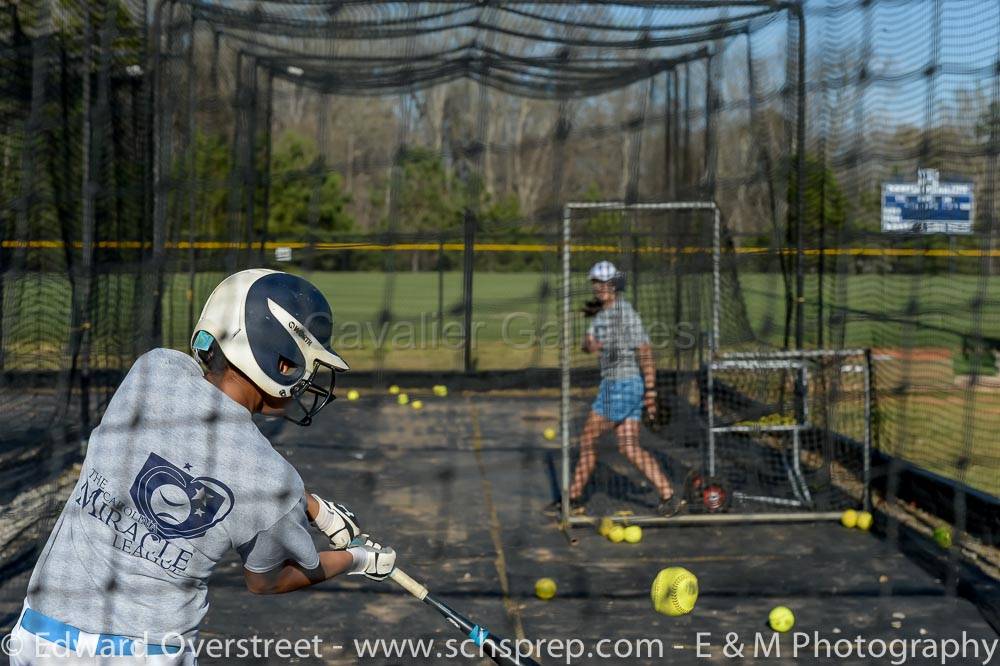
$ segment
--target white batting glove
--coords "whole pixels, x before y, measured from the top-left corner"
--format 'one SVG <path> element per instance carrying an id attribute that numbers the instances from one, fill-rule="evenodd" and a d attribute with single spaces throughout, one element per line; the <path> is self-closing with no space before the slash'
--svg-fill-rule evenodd
<path id="1" fill-rule="evenodd" d="M 312 524 L 329 538 L 332 549 L 337 550 L 346 549 L 361 532 L 356 516 L 346 505 L 330 502 L 321 498 L 315 494 L 311 494 L 319 506 L 319 511 Z"/>
<path id="2" fill-rule="evenodd" d="M 369 535 L 363 534 L 355 539 L 347 550 L 355 560 L 352 568 L 348 571 L 348 575 L 363 575 L 370 579 L 378 581 L 384 580 L 393 570 L 395 565 L 396 553 L 391 547 L 381 545 L 372 541 Z"/>

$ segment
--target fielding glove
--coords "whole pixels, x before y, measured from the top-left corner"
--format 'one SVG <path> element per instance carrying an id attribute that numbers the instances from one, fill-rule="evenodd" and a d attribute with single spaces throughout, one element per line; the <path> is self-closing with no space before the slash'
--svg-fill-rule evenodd
<path id="1" fill-rule="evenodd" d="M 585 317 L 593 317 L 602 310 L 602 303 L 598 298 L 594 298 L 585 302 L 585 303 L 581 310 Z"/>
<path id="2" fill-rule="evenodd" d="M 384 580 L 393 570 L 395 565 L 396 553 L 391 547 L 381 545 L 372 541 L 369 535 L 361 534 L 352 541 L 351 545 L 347 550 L 354 559 L 353 567 L 348 571 L 348 575 L 363 575 L 370 579 L 378 581 Z"/>
<path id="3" fill-rule="evenodd" d="M 319 512 L 312 524 L 329 538 L 332 549 L 337 550 L 342 550 L 348 547 L 351 543 L 361 532 L 356 515 L 345 505 L 327 501 L 312 493 L 319 506 Z"/>

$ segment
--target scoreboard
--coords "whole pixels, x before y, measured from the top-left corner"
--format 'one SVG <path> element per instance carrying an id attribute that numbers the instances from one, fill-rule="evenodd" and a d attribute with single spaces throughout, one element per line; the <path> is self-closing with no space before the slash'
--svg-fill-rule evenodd
<path id="1" fill-rule="evenodd" d="M 973 233 L 974 211 L 974 184 L 970 181 L 940 182 L 938 171 L 933 169 L 919 169 L 917 182 L 884 183 L 882 187 L 882 231 L 887 232 L 965 234 Z"/>

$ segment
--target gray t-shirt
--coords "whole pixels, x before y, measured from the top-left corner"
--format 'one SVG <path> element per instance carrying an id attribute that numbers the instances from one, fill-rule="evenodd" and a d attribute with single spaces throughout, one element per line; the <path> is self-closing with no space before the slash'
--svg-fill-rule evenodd
<path id="1" fill-rule="evenodd" d="M 170 633 L 192 638 L 207 610 L 207 581 L 214 567 L 230 549 L 237 549 L 247 569 L 262 573 L 290 559 L 309 569 L 319 565 L 319 557 L 310 535 L 301 477 L 257 429 L 248 411 L 205 380 L 195 359 L 176 351 L 156 349 L 138 359 L 113 397 L 98 428 L 92 433 L 79 480 L 66 504 L 32 573 L 27 599 L 30 608 L 88 632 L 121 635 L 158 641 Z"/>
<path id="2" fill-rule="evenodd" d="M 601 379 L 620 380 L 642 375 L 636 357 L 636 349 L 641 346 L 650 342 L 639 315 L 624 298 L 618 296 L 611 307 L 603 309 L 594 316 L 586 332 L 603 345 L 600 354 Z"/>

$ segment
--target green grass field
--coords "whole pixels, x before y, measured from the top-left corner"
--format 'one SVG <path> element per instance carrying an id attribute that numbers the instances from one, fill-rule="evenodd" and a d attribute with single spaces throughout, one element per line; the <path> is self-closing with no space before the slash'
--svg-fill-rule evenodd
<path id="1" fill-rule="evenodd" d="M 827 340 L 828 346 L 875 347 L 876 353 L 903 349 L 926 350 L 930 357 L 877 361 L 876 375 L 879 411 L 879 443 L 886 451 L 995 495 L 1000 494 L 1000 443 L 994 435 L 1000 428 L 1000 387 L 966 388 L 954 374 L 964 335 L 975 330 L 973 303 L 980 285 L 976 276 L 923 277 L 894 275 L 860 275 L 826 283 L 827 318 L 833 304 L 845 315 L 844 339 Z M 438 273 L 315 272 L 308 275 L 330 299 L 335 311 L 336 348 L 357 370 L 375 369 L 381 347 L 382 368 L 405 370 L 460 370 L 462 366 L 462 274 L 452 271 L 441 276 L 443 320 L 439 321 Z M 558 277 L 532 273 L 476 273 L 473 288 L 474 361 L 479 370 L 496 370 L 558 365 Z M 70 291 L 68 281 L 54 275 L 29 274 L 5 286 L 3 307 L 5 367 L 20 369 L 62 368 L 69 335 Z M 91 322 L 93 367 L 122 367 L 137 351 L 135 314 L 143 300 L 152 297 L 152 288 L 128 276 L 109 275 L 100 277 L 94 294 L 102 316 Z M 201 304 L 224 274 L 199 273 L 192 283 L 188 275 L 173 275 L 167 281 L 163 299 L 163 344 L 184 350 Z M 741 275 L 740 282 L 750 326 L 760 340 L 780 346 L 784 322 L 784 299 L 779 275 Z M 673 316 L 657 306 L 671 297 L 675 285 L 668 279 L 642 285 L 638 306 L 648 321 Z M 702 301 L 702 327 L 707 323 L 711 280 L 705 275 L 685 282 L 689 308 L 693 293 Z M 1000 329 L 1000 299 L 985 299 L 981 314 L 983 331 L 990 336 Z M 723 335 L 746 332 L 732 300 L 723 304 Z M 815 278 L 807 283 L 807 343 L 815 340 Z M 990 278 L 987 293 L 998 293 L 1000 278 Z M 580 305 L 587 295 L 585 278 L 578 283 Z M 660 350 L 661 365 L 671 357 L 669 344 Z M 380 315 L 387 308 L 391 315 L 383 322 Z"/>

